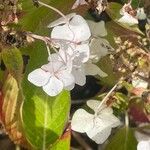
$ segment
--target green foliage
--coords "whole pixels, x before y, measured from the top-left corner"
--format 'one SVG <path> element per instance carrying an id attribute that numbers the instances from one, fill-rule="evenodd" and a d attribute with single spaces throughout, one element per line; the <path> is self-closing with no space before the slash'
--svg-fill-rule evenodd
<path id="1" fill-rule="evenodd" d="M 54 144 L 52 148 L 48 149 L 51 150 L 69 150 L 70 148 L 71 133 L 71 132 L 70 130 L 66 132 L 59 140 L 59 141 Z"/>
<path id="2" fill-rule="evenodd" d="M 136 150 L 137 148 L 137 142 L 134 136 L 134 134 L 133 129 L 125 127 L 123 128 L 122 128 L 118 131 L 117 132 L 110 140 L 110 142 L 106 145 L 105 150 Z"/>
<path id="3" fill-rule="evenodd" d="M 2 58 L 2 60 L 3 60 L 6 67 L 11 75 L 18 81 L 22 80 L 21 79 L 22 74 L 23 70 L 23 61 L 22 56 L 20 50 L 19 50 L 16 48 L 12 49 L 4 49 L 1 54 Z"/>
<path id="4" fill-rule="evenodd" d="M 65 91 L 56 97 L 50 97 L 46 95 L 44 95 L 41 91 L 37 89 L 34 94 L 29 100 L 25 100 L 22 109 L 22 120 L 25 133 L 27 139 L 31 144 L 31 145 L 37 149 L 45 149 L 47 148 L 55 142 L 61 135 L 64 129 L 64 126 L 67 121 L 68 117 L 70 102 L 70 98 L 69 93 Z"/>

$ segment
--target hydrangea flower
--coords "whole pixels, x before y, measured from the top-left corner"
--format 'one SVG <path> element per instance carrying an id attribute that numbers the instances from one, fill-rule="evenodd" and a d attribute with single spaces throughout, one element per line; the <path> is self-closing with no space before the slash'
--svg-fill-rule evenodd
<path id="1" fill-rule="evenodd" d="M 118 22 L 128 24 L 132 26 L 133 25 L 138 24 L 138 19 L 135 17 L 137 16 L 131 13 L 132 12 L 134 11 L 130 3 L 126 4 L 124 4 L 124 5 L 120 11 L 120 13 L 122 16 L 118 21 Z"/>
<path id="2" fill-rule="evenodd" d="M 61 61 L 58 61 L 54 62 L 49 62 L 49 63 L 42 66 L 42 67 L 35 70 L 31 72 L 28 76 L 28 80 L 35 85 L 42 88 L 49 96 L 55 96 L 60 93 L 63 89 L 63 88 L 68 90 L 72 90 L 74 87 L 74 76 L 69 72 Z"/>
<path id="3" fill-rule="evenodd" d="M 108 107 L 104 104 L 103 103 L 99 109 L 100 102 L 95 100 L 89 100 L 88 102 L 87 100 L 87 104 L 94 112 L 94 114 L 91 114 L 87 112 L 87 111 L 83 109 L 79 109 L 74 113 L 71 124 L 71 129 L 78 132 L 82 133 L 86 133 L 88 136 L 90 138 L 98 144 L 101 144 L 106 141 L 106 140 L 109 136 L 111 133 L 112 128 L 114 128 L 120 125 L 120 122 L 118 118 L 113 115 L 113 111 L 112 108 Z"/>

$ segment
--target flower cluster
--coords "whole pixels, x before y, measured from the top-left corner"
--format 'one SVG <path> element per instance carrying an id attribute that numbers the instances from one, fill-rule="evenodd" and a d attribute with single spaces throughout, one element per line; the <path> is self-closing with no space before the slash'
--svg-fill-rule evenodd
<path id="1" fill-rule="evenodd" d="M 72 119 L 71 126 L 72 130 L 82 133 L 86 133 L 90 139 L 91 139 L 97 143 L 97 144 L 101 144 L 105 142 L 110 135 L 111 133 L 112 128 L 114 128 L 120 125 L 120 122 L 118 118 L 114 115 L 113 116 L 113 112 L 112 108 L 106 106 L 108 105 L 104 104 L 101 104 L 101 102 L 96 100 L 90 100 L 88 101 L 87 102 L 87 106 L 89 106 L 94 112 L 94 114 L 88 113 L 86 110 L 82 109 L 78 109 L 74 114 Z"/>
<path id="2" fill-rule="evenodd" d="M 98 47 L 93 47 L 93 42 L 95 46 L 95 41 L 90 42 L 91 36 L 92 34 L 88 24 L 81 15 L 72 14 L 66 15 L 65 18 L 61 18 L 55 21 L 48 25 L 48 28 L 53 28 L 51 32 L 51 40 L 52 38 L 51 46 L 56 53 L 50 54 L 48 58 L 48 63 L 30 73 L 28 76 L 28 80 L 35 85 L 43 88 L 44 91 L 50 96 L 55 96 L 60 93 L 63 89 L 70 90 L 74 88 L 75 84 L 82 86 L 86 83 L 86 75 L 99 75 L 103 77 L 107 76 L 107 74 L 103 72 L 100 68 L 93 63 L 94 58 L 92 58 L 95 54 L 100 60 L 100 57 L 106 55 L 109 47 L 110 47 L 108 42 L 101 38 L 99 40 L 100 43 Z M 100 33 L 101 37 L 106 35 L 106 31 L 104 27 L 104 22 L 100 22 L 102 23 L 98 25 L 100 26 L 102 31 Z M 101 53 L 98 49 L 102 49 L 102 55 Z M 97 51 L 93 50 L 96 49 Z"/>

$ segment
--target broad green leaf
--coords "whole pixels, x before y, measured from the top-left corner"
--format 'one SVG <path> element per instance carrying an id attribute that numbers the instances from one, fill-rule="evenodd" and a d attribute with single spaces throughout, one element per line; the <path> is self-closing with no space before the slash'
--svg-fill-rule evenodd
<path id="1" fill-rule="evenodd" d="M 133 129 L 125 127 L 123 128 L 122 128 L 113 136 L 112 137 L 109 142 L 106 146 L 104 150 L 137 150 L 137 141 L 134 136 L 134 132 Z"/>
<path id="2" fill-rule="evenodd" d="M 1 54 L 2 56 L 2 58 L 6 67 L 11 75 L 18 81 L 20 81 L 22 76 L 23 68 L 23 61 L 21 53 L 17 48 L 13 48 L 15 49 L 4 49 Z"/>
<path id="3" fill-rule="evenodd" d="M 66 131 L 62 137 L 58 140 L 59 141 L 55 143 L 49 150 L 70 150 L 70 145 L 71 135 L 71 131 L 69 128 L 68 131 Z"/>
<path id="4" fill-rule="evenodd" d="M 23 105 L 22 112 L 22 120 L 25 133 L 27 139 L 31 144 L 34 147 L 39 150 L 48 148 L 49 146 L 55 142 L 60 137 L 63 132 L 64 128 L 64 126 L 68 118 L 68 115 L 70 103 L 70 98 L 69 93 L 65 91 L 56 97 L 51 97 L 47 95 L 43 95 L 43 94 L 40 89 L 37 88 L 35 92 L 30 98 L 25 100 Z"/>

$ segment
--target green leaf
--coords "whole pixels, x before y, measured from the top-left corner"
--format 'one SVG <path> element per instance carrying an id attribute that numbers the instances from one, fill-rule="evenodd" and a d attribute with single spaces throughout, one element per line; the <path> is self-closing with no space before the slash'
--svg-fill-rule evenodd
<path id="1" fill-rule="evenodd" d="M 65 132 L 63 136 L 62 136 L 58 142 L 55 143 L 57 144 L 55 144 L 48 150 L 70 150 L 70 146 L 71 134 L 71 130 L 70 129 L 66 129 L 69 130 Z"/>
<path id="2" fill-rule="evenodd" d="M 25 100 L 23 105 L 22 112 L 22 120 L 25 133 L 27 139 L 32 146 L 39 150 L 48 148 L 49 146 L 55 142 L 60 137 L 63 132 L 64 128 L 64 126 L 68 118 L 69 109 L 70 103 L 70 98 L 69 93 L 65 91 L 56 97 L 51 97 L 45 94 L 45 96 L 38 88 L 35 92 L 30 98 Z"/>
<path id="3" fill-rule="evenodd" d="M 109 143 L 106 145 L 105 150 L 137 150 L 137 141 L 134 136 L 134 132 L 133 129 L 125 127 L 123 128 L 122 128 L 111 138 Z"/>
<path id="4" fill-rule="evenodd" d="M 4 49 L 1 54 L 2 56 L 2 58 L 6 67 L 11 75 L 18 81 L 20 81 L 22 76 L 23 68 L 23 61 L 22 56 L 20 50 L 19 50 L 16 48 L 12 49 L 10 49 L 8 50 Z"/>

